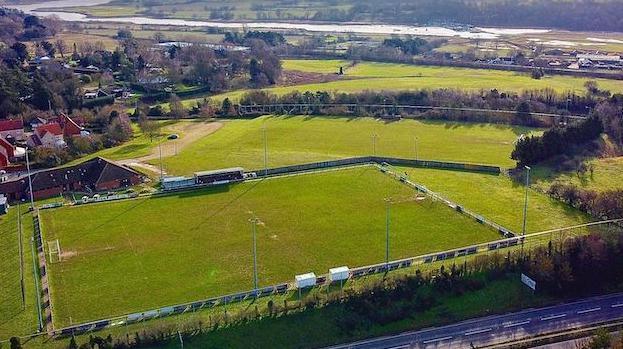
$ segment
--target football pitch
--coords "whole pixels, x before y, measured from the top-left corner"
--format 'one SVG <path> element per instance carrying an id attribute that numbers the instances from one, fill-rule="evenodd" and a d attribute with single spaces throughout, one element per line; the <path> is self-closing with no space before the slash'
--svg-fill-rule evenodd
<path id="1" fill-rule="evenodd" d="M 413 158 L 417 155 L 420 159 L 481 164 L 510 167 L 516 163 L 510 157 L 516 139 L 522 134 L 539 134 L 540 129 L 517 126 L 479 123 L 409 120 L 390 122 L 367 117 L 356 118 L 340 117 L 286 116 L 264 116 L 249 120 L 233 120 L 225 122 L 219 130 L 194 142 L 175 155 L 163 158 L 164 167 L 169 175 L 189 175 L 196 171 L 240 166 L 248 170 L 258 170 L 264 167 L 264 138 L 266 140 L 267 166 L 274 167 L 339 159 L 349 157 L 374 155 Z M 160 160 L 154 159 L 149 162 L 155 166 L 160 166 Z"/>
<path id="2" fill-rule="evenodd" d="M 328 268 L 344 265 L 352 267 L 384 262 L 385 256 L 387 198 L 391 198 L 390 211 L 390 260 L 500 239 L 497 232 L 421 195 L 371 166 L 284 177 L 188 192 L 123 201 L 41 211 L 44 237 L 49 241 L 59 239 L 63 254 L 62 262 L 49 265 L 55 327 L 207 298 L 253 288 L 252 226 L 249 219 L 258 218 L 257 244 L 260 287 L 293 280 L 294 275 L 312 271 L 324 275 Z"/>

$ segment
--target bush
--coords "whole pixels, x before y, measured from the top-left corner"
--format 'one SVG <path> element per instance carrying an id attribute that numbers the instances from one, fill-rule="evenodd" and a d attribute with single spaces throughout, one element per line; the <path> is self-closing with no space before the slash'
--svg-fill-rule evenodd
<path id="1" fill-rule="evenodd" d="M 86 74 L 82 74 L 81 76 L 80 74 L 80 79 L 81 83 L 86 84 L 88 84 L 92 82 L 92 79 L 90 75 Z"/>
<path id="2" fill-rule="evenodd" d="M 148 112 L 148 116 L 156 117 L 160 117 L 164 115 L 165 115 L 165 113 L 163 108 L 161 105 L 157 105 L 155 106 L 150 108 Z"/>

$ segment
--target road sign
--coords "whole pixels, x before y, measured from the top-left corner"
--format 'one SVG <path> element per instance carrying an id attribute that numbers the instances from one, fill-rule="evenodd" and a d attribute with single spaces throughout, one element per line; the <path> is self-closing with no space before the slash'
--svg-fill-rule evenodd
<path id="1" fill-rule="evenodd" d="M 536 289 L 536 281 L 535 281 L 529 277 L 522 273 L 521 276 L 521 282 L 530 288 L 535 291 Z"/>

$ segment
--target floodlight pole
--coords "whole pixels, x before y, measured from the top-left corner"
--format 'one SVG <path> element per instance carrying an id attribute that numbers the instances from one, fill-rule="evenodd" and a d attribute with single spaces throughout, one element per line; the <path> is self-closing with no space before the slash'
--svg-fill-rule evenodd
<path id="1" fill-rule="evenodd" d="M 418 140 L 416 136 L 414 138 L 414 144 L 415 160 L 417 161 L 419 157 L 418 156 L 418 143 L 417 145 Z"/>
<path id="2" fill-rule="evenodd" d="M 390 250 L 389 246 L 390 240 L 389 234 L 390 232 L 390 214 L 391 202 L 391 198 L 387 198 L 385 199 L 386 203 L 386 249 L 385 253 L 386 271 L 388 271 L 389 261 Z"/>
<path id="3" fill-rule="evenodd" d="M 530 181 L 530 174 L 531 168 L 528 166 L 524 166 L 526 170 L 525 196 L 524 202 L 523 221 L 522 234 L 521 255 L 523 259 L 523 252 L 525 240 L 527 222 L 527 218 L 528 196 L 528 192 Z"/>
<path id="4" fill-rule="evenodd" d="M 35 207 L 34 204 L 34 198 L 32 184 L 32 178 L 31 173 L 29 160 L 28 149 L 26 149 L 26 160 L 28 176 L 29 187 L 30 195 L 31 208 L 33 211 Z"/>
<path id="5" fill-rule="evenodd" d="M 522 235 L 526 234 L 527 215 L 528 199 L 528 192 L 530 181 L 530 174 L 531 168 L 527 166 L 525 166 L 526 172 L 525 193 L 524 207 L 523 214 L 523 222 Z"/>
<path id="6" fill-rule="evenodd" d="M 378 135 L 376 134 L 372 134 L 372 140 L 373 152 L 373 156 L 376 156 L 376 142 Z"/>

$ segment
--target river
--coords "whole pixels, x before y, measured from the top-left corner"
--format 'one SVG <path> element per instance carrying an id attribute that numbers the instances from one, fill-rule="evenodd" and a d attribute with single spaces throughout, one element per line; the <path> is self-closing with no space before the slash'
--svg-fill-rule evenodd
<path id="1" fill-rule="evenodd" d="M 363 24 L 341 23 L 337 24 L 290 22 L 227 22 L 143 17 L 91 17 L 81 13 L 60 11 L 46 11 L 46 9 L 55 9 L 67 7 L 103 5 L 111 0 L 55 0 L 25 5 L 18 5 L 5 1 L 2 6 L 18 9 L 30 14 L 35 14 L 41 16 L 47 16 L 54 15 L 65 21 L 82 22 L 104 22 L 123 23 L 143 25 L 164 25 L 198 27 L 213 27 L 239 29 L 243 28 L 260 29 L 293 30 L 312 32 L 346 33 L 365 34 L 389 34 L 446 37 L 458 37 L 472 39 L 494 39 L 503 35 L 539 34 L 549 32 L 545 29 L 517 29 L 495 28 L 476 28 L 472 30 L 458 30 L 436 26 L 417 26 L 382 24 Z"/>

